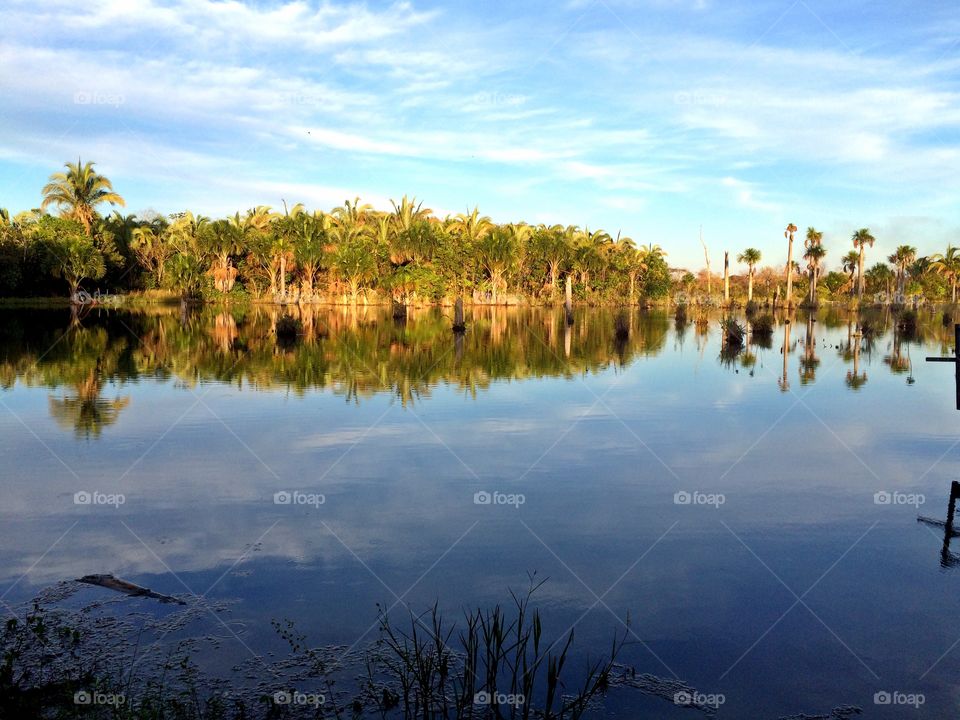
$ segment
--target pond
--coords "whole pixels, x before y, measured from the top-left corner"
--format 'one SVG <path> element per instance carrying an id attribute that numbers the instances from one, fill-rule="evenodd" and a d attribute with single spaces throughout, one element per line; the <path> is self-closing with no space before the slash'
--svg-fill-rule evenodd
<path id="1" fill-rule="evenodd" d="M 624 633 L 623 666 L 714 695 L 716 717 L 828 716 L 837 706 L 859 706 L 868 717 L 956 717 L 960 706 L 960 573 L 940 527 L 917 518 L 944 519 L 960 458 L 953 366 L 924 361 L 924 356 L 952 353 L 953 331 L 933 310 L 921 310 L 917 327 L 902 327 L 888 310 L 859 317 L 835 310 L 775 320 L 772 336 L 749 335 L 739 353 L 723 345 L 718 317 L 681 321 L 662 311 L 578 309 L 572 327 L 552 309 L 468 308 L 466 334 L 454 336 L 446 310 L 412 310 L 404 323 L 379 308 L 292 310 L 297 337 L 277 337 L 278 309 L 172 308 L 141 310 L 8 310 L 0 313 L 0 448 L 4 460 L 0 490 L 0 589 L 6 613 L 20 613 L 43 588 L 102 572 L 187 601 L 197 611 L 130 641 L 116 625 L 116 643 L 139 643 L 136 655 L 147 669 L 175 643 L 204 637 L 196 662 L 228 687 L 269 684 L 290 670 L 280 626 L 295 627 L 312 645 L 348 655 L 376 640 L 378 609 L 420 613 L 435 604 L 451 617 L 470 607 L 489 608 L 545 578 L 533 597 L 551 642 L 575 627 L 574 666 L 607 652 L 614 634 Z M 84 584 L 59 601 L 130 619 L 126 632 L 172 617 L 181 607 Z M 616 689 L 592 713 L 610 717 L 688 717 L 692 712 L 655 693 Z"/>

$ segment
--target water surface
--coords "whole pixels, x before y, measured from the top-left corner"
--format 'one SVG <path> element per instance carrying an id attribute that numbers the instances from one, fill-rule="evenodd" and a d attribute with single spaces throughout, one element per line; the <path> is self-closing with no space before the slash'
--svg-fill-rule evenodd
<path id="1" fill-rule="evenodd" d="M 203 596 L 221 610 L 197 616 L 188 632 L 216 635 L 220 649 L 203 660 L 218 672 L 244 662 L 247 675 L 267 674 L 284 645 L 269 621 L 288 618 L 317 645 L 361 646 L 375 638 L 377 606 L 422 610 L 436 601 L 446 611 L 502 602 L 534 572 L 548 581 L 536 596 L 553 637 L 575 625 L 579 660 L 599 655 L 630 618 L 626 665 L 726 696 L 717 716 L 771 718 L 794 713 L 823 713 L 840 704 L 860 705 L 869 717 L 957 717 L 960 686 L 960 576 L 937 528 L 916 521 L 919 514 L 943 519 L 960 458 L 952 366 L 923 363 L 923 357 L 951 352 L 953 335 L 932 312 L 922 313 L 917 331 L 899 331 L 894 316 L 876 310 L 859 337 L 856 318 L 834 311 L 778 323 L 771 339 L 753 338 L 738 355 L 724 350 L 715 316 L 703 327 L 657 311 L 628 313 L 629 337 L 617 336 L 614 310 L 579 310 L 572 329 L 551 309 L 478 309 L 468 314 L 469 332 L 457 339 L 444 312 L 420 309 L 400 324 L 379 308 L 299 310 L 304 334 L 294 344 L 277 343 L 275 309 L 181 311 L 176 308 L 136 312 L 94 310 L 72 319 L 68 311 L 5 311 L 0 316 L 0 446 L 2 450 L 0 591 L 12 609 L 51 583 L 105 571 L 168 594 Z M 607 701 L 608 716 L 687 716 L 662 699 L 617 691 Z M 921 710 L 873 704 L 877 691 L 925 694 Z M 123 505 L 77 504 L 76 493 L 123 495 Z M 77 593 L 85 602 L 108 594 L 92 586 Z"/>

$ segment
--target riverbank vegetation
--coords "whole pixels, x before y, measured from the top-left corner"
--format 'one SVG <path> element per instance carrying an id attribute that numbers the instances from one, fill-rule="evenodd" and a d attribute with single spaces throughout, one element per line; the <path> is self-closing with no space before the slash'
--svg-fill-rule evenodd
<path id="1" fill-rule="evenodd" d="M 146 633 L 128 622 L 111 621 L 112 633 L 104 633 L 94 618 L 103 619 L 103 602 L 86 606 L 80 611 L 68 610 L 59 602 L 33 602 L 22 614 L 6 620 L 0 632 L 0 717 L 99 718 L 138 720 L 279 720 L 283 718 L 374 718 L 398 720 L 499 720 L 514 719 L 575 720 L 600 709 L 611 692 L 642 693 L 657 705 L 667 703 L 710 712 L 712 707 L 700 704 L 696 690 L 681 680 L 658 678 L 617 661 L 632 631 L 626 622 L 596 658 L 575 651 L 572 628 L 557 636 L 549 636 L 545 616 L 530 601 L 543 582 L 532 579 L 528 590 L 488 609 L 466 610 L 454 621 L 436 605 L 417 615 L 406 609 L 392 615 L 381 607 L 378 617 L 379 639 L 362 647 L 312 646 L 291 620 L 273 619 L 274 632 L 290 649 L 239 663 L 234 671 L 257 667 L 240 681 L 211 676 L 201 665 L 204 652 L 218 652 L 207 638 L 173 643 L 173 650 L 159 647 L 160 640 L 183 619 L 174 613 Z M 65 581 L 45 592 L 63 600 L 77 592 L 77 581 Z M 193 617 L 204 612 L 203 598 L 188 598 L 180 615 Z M 151 608 L 140 605 L 140 613 L 151 616 Z"/>
<path id="2" fill-rule="evenodd" d="M 185 211 L 164 216 L 152 211 L 123 215 L 125 200 L 91 162 L 76 161 L 50 177 L 38 208 L 14 214 L 0 209 L 0 299 L 64 296 L 79 304 L 118 295 L 144 302 L 168 299 L 354 304 L 391 302 L 403 305 L 451 304 L 459 297 L 472 304 L 552 304 L 561 302 L 568 277 L 575 300 L 591 303 L 643 304 L 672 301 L 682 304 L 775 304 L 956 302 L 960 271 L 960 249 L 952 247 L 922 257 L 914 246 L 902 245 L 883 262 L 867 262 L 876 240 L 867 228 L 858 229 L 847 242 L 834 241 L 834 269 L 828 269 L 825 235 L 811 226 L 805 231 L 799 261 L 794 260 L 794 223 L 785 230 L 787 263 L 761 267 L 762 253 L 754 248 L 725 251 L 724 275 L 668 266 L 668 253 L 656 243 L 641 245 L 630 238 L 595 228 L 514 222 L 497 224 L 477 210 L 439 218 L 419 201 L 404 196 L 387 211 L 376 210 L 356 198 L 330 210 L 308 209 L 299 203 L 277 209 L 262 205 L 224 218 L 211 218 Z M 728 269 L 731 252 L 743 269 L 739 274 Z"/>

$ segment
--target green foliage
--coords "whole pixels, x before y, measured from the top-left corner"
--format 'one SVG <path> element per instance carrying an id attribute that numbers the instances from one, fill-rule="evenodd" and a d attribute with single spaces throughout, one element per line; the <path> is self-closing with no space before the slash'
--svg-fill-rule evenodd
<path id="1" fill-rule="evenodd" d="M 666 297 L 670 293 L 671 287 L 669 268 L 664 258 L 659 255 L 654 255 L 648 258 L 647 263 L 646 272 L 644 278 L 644 294 L 651 298 L 658 299 Z"/>
<path id="2" fill-rule="evenodd" d="M 822 279 L 822 285 L 828 289 L 831 294 L 837 294 L 848 282 L 847 276 L 840 272 L 835 271 L 831 271 Z"/>
<path id="3" fill-rule="evenodd" d="M 49 273 L 67 280 L 71 296 L 76 293 L 83 280 L 100 280 L 106 272 L 107 259 L 115 256 L 110 238 L 100 240 L 90 237 L 78 221 L 45 216 L 28 230 L 34 240 L 42 244 L 45 250 L 44 263 Z"/>

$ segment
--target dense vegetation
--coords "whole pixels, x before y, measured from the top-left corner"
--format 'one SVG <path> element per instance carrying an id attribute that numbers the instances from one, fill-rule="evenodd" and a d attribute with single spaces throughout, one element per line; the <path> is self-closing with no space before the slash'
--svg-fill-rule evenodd
<path id="1" fill-rule="evenodd" d="M 403 198 L 391 212 L 377 212 L 357 199 L 329 212 L 307 211 L 301 204 L 277 212 L 264 205 L 228 218 L 212 219 L 185 212 L 169 216 L 100 215 L 97 208 L 125 204 L 108 180 L 80 161 L 50 178 L 41 208 L 16 215 L 4 213 L 0 235 L 0 294 L 8 296 L 75 294 L 79 288 L 103 287 L 109 292 L 167 288 L 187 296 L 247 296 L 297 302 L 304 300 L 351 302 L 392 299 L 405 303 L 433 303 L 458 297 L 496 304 L 559 297 L 564 276 L 572 274 L 578 295 L 598 300 L 647 296 L 664 297 L 669 291 L 669 275 L 663 252 L 656 246 L 637 248 L 629 238 L 613 238 L 602 230 L 514 223 L 498 225 L 477 211 L 441 219 L 414 200 Z M 49 207 L 58 210 L 57 218 L 46 213 Z"/>
<path id="2" fill-rule="evenodd" d="M 777 268 L 759 268 L 762 253 L 749 247 L 735 257 L 747 270 L 739 276 L 668 268 L 665 252 L 656 243 L 638 247 L 630 238 L 575 226 L 534 226 L 521 222 L 497 224 L 477 211 L 441 218 L 405 195 L 391 212 L 377 211 L 355 199 L 329 211 L 309 211 L 300 204 L 278 211 L 262 205 L 226 218 L 213 219 L 186 212 L 163 216 L 153 212 L 123 216 L 124 199 L 91 163 L 78 160 L 49 178 L 40 208 L 16 214 L 0 209 L 0 297 L 69 296 L 75 300 L 85 294 L 160 290 L 187 298 L 245 298 L 284 302 L 397 302 L 406 305 L 450 303 L 458 296 L 478 304 L 551 303 L 560 299 L 568 277 L 579 301 L 636 303 L 673 297 L 683 302 L 783 301 L 788 294 L 792 303 L 855 299 L 865 302 L 904 303 L 917 294 L 931 301 L 955 300 L 960 273 L 960 250 L 949 246 L 944 253 L 921 258 L 913 246 L 901 246 L 884 262 L 866 267 L 866 252 L 876 241 L 866 227 L 853 234 L 852 249 L 840 259 L 840 270 L 826 271 L 823 233 L 808 227 L 803 243 L 804 270 L 793 258 L 794 224 L 787 226 L 788 262 Z"/>

